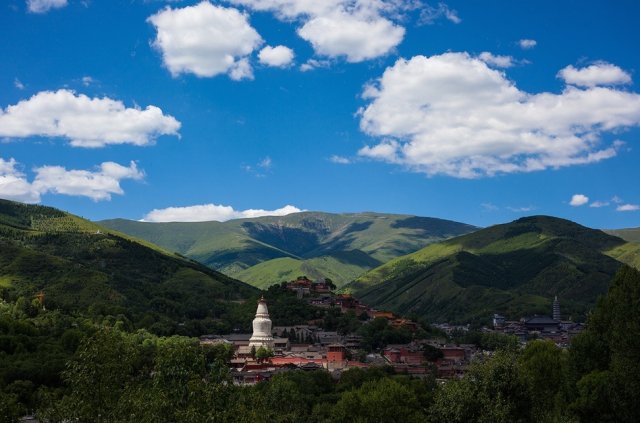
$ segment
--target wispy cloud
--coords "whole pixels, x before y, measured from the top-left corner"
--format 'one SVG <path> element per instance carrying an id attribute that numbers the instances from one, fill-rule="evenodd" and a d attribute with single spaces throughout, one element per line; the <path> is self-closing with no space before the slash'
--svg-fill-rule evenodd
<path id="1" fill-rule="evenodd" d="M 512 56 L 500 55 L 495 55 L 486 51 L 481 53 L 478 57 L 481 60 L 491 66 L 501 68 L 507 68 L 515 66 L 515 60 Z"/>
<path id="2" fill-rule="evenodd" d="M 27 0 L 27 8 L 29 12 L 34 13 L 45 13 L 52 9 L 61 8 L 67 6 L 68 3 L 67 0 Z"/>
<path id="3" fill-rule="evenodd" d="M 331 65 L 331 61 L 327 60 L 309 59 L 308 61 L 300 65 L 299 70 L 302 72 L 306 72 L 319 68 L 327 68 Z"/>
<path id="4" fill-rule="evenodd" d="M 420 24 L 428 25 L 432 25 L 438 20 L 443 18 L 453 23 L 458 24 L 462 22 L 462 20 L 459 16 L 457 11 L 451 8 L 446 4 L 441 2 L 436 6 L 425 5 L 421 11 L 419 21 Z"/>
<path id="5" fill-rule="evenodd" d="M 532 206 L 516 207 L 508 206 L 507 209 L 513 212 L 520 213 L 525 212 L 529 212 L 537 209 L 537 207 L 536 206 Z"/>
<path id="6" fill-rule="evenodd" d="M 270 156 L 266 156 L 254 165 L 243 165 L 242 167 L 246 172 L 251 173 L 258 177 L 262 178 L 267 176 L 267 174 L 271 172 L 274 166 L 273 161 Z"/>
<path id="7" fill-rule="evenodd" d="M 485 202 L 487 203 L 482 203 L 481 206 L 485 211 L 495 211 L 499 210 L 499 207 L 489 202 Z"/>
<path id="8" fill-rule="evenodd" d="M 518 41 L 519 46 L 523 49 L 530 49 L 534 48 L 537 44 L 537 41 L 533 39 L 522 39 Z"/>
<path id="9" fill-rule="evenodd" d="M 93 78 L 90 76 L 83 76 L 81 80 L 83 85 L 86 87 L 87 87 L 94 83 L 95 82 Z"/>
<path id="10" fill-rule="evenodd" d="M 617 211 L 624 212 L 636 211 L 640 210 L 640 205 L 632 204 L 622 204 L 624 205 L 619 205 L 616 209 Z"/>
<path id="11" fill-rule="evenodd" d="M 332 155 L 329 159 L 332 163 L 341 164 L 349 164 L 353 162 L 349 159 L 349 158 L 337 155 Z"/>

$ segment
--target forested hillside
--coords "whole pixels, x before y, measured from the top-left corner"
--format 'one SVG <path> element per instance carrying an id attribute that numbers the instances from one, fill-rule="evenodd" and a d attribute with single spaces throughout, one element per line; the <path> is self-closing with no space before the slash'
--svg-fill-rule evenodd
<path id="1" fill-rule="evenodd" d="M 233 301 L 247 298 L 255 293 L 254 288 L 212 270 L 198 263 L 166 252 L 143 241 L 139 241 L 53 208 L 23 204 L 0 200 L 0 288 L 6 301 L 20 301 L 31 305 L 39 292 L 44 293 L 44 307 L 66 313 L 81 313 L 91 315 L 121 315 L 139 327 L 145 327 L 163 335 L 178 332 L 197 334 L 214 330 L 220 318 L 228 314 Z"/>

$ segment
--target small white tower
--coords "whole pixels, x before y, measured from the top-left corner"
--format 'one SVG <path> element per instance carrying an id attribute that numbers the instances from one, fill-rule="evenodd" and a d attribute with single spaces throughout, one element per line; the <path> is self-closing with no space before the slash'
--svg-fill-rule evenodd
<path id="1" fill-rule="evenodd" d="M 252 347 L 254 346 L 257 348 L 261 347 L 272 349 L 274 348 L 274 340 L 271 331 L 272 323 L 269 317 L 268 311 L 265 299 L 263 297 L 259 300 L 256 315 L 253 321 L 253 333 L 248 346 Z"/>

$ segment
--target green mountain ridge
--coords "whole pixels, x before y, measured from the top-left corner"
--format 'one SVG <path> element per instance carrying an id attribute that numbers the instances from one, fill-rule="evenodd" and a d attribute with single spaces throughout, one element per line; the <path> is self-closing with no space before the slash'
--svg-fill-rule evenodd
<path id="1" fill-rule="evenodd" d="M 191 258 L 228 275 L 261 288 L 304 274 L 310 277 L 329 277 L 339 286 L 351 281 L 363 273 L 395 257 L 415 251 L 431 243 L 477 230 L 474 226 L 441 219 L 367 212 L 338 214 L 315 212 L 303 212 L 282 216 L 270 216 L 221 222 L 182 222 L 160 223 L 140 222 L 121 219 L 107 220 L 98 223 L 105 226 L 148 241 Z"/>
<path id="2" fill-rule="evenodd" d="M 534 216 L 495 226 L 425 247 L 417 252 L 397 258 L 363 275 L 345 288 L 369 305 L 395 311 L 402 314 L 417 314 L 431 321 L 471 322 L 486 322 L 495 311 L 514 318 L 536 313 L 550 314 L 552 298 L 556 295 L 561 299 L 564 314 L 579 319 L 594 305 L 597 297 L 606 292 L 608 282 L 623 262 L 638 267 L 640 263 L 640 245 L 628 243 L 621 239 L 562 219 L 544 216 Z"/>
<path id="3" fill-rule="evenodd" d="M 124 315 L 131 321 L 160 333 L 174 333 L 179 322 L 210 320 L 225 314 L 230 300 L 241 300 L 255 294 L 255 289 L 196 262 L 167 252 L 158 247 L 53 208 L 0 200 L 0 290 L 4 298 L 24 297 L 29 301 L 42 289 L 45 293 L 45 306 L 71 313 L 79 312 L 91 315 Z"/>

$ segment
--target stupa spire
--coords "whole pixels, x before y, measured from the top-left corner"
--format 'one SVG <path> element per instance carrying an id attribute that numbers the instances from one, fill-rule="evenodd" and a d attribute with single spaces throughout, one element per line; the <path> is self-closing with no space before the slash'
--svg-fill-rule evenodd
<path id="1" fill-rule="evenodd" d="M 254 346 L 257 348 L 261 347 L 273 349 L 274 345 L 273 337 L 271 332 L 272 324 L 270 319 L 266 302 L 263 295 L 258 302 L 258 304 L 255 317 L 253 321 L 253 333 L 249 343 L 250 347 Z"/>

